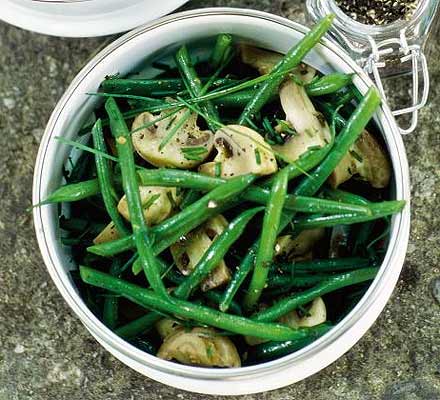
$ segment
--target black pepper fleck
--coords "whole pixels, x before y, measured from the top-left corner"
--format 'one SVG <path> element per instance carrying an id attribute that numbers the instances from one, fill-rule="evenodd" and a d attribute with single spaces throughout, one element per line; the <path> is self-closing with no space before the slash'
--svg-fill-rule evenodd
<path id="1" fill-rule="evenodd" d="M 400 20 L 409 20 L 412 16 L 419 3 L 419 0 L 336 0 L 337 5 L 341 8 L 341 10 L 353 19 L 361 23 L 368 25 L 385 25 Z"/>

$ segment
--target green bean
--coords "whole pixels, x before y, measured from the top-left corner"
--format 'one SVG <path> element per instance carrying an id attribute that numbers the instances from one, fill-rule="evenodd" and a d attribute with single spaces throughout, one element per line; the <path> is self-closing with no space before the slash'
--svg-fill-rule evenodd
<path id="1" fill-rule="evenodd" d="M 374 279 L 378 271 L 378 268 L 364 268 L 335 275 L 311 288 L 300 293 L 296 293 L 281 300 L 280 300 L 272 306 L 254 315 L 252 319 L 259 321 L 271 321 L 276 320 L 282 316 L 295 309 L 312 301 L 316 298 L 341 288 Z"/>
<path id="2" fill-rule="evenodd" d="M 176 62 L 182 75 L 183 79 L 187 82 L 189 91 L 193 99 L 205 93 L 204 92 L 201 82 L 192 64 L 192 62 L 186 46 L 184 44 L 178 51 L 176 55 Z M 211 102 L 207 101 L 209 102 L 199 104 L 202 111 L 209 116 L 210 120 L 205 120 L 212 131 L 217 131 L 217 126 L 212 124 L 211 120 L 219 121 L 219 117 L 217 111 Z"/>
<path id="3" fill-rule="evenodd" d="M 90 221 L 87 219 L 73 217 L 69 218 L 67 218 L 63 215 L 61 215 L 59 219 L 59 225 L 61 229 L 69 231 L 72 231 L 79 234 L 85 231 L 90 228 Z"/>
<path id="4" fill-rule="evenodd" d="M 314 100 L 314 103 L 318 110 L 323 113 L 324 117 L 329 121 L 334 121 L 335 127 L 338 131 L 343 129 L 344 128 L 346 124 L 346 120 L 342 117 L 334 106 L 329 104 L 325 102 Z"/>
<path id="5" fill-rule="evenodd" d="M 344 191 L 340 189 L 335 189 L 325 188 L 324 193 L 325 197 L 329 198 L 333 200 L 342 202 L 360 205 L 369 205 L 370 203 L 368 200 L 361 196 L 350 192 Z"/>
<path id="6" fill-rule="evenodd" d="M 101 83 L 101 87 L 104 92 L 112 93 L 141 95 L 150 96 L 156 96 L 158 92 L 164 97 L 166 92 L 170 95 L 178 93 L 185 89 L 185 86 L 182 80 L 178 78 L 164 79 L 146 79 L 114 78 L 105 80 Z M 235 82 L 235 80 L 223 78 L 215 80 L 211 85 L 215 87 L 220 87 Z M 206 82 L 209 78 L 201 78 L 201 82 Z"/>
<path id="7" fill-rule="evenodd" d="M 223 297 L 223 293 L 221 293 L 217 291 L 211 290 L 209 290 L 203 293 L 203 297 L 217 305 L 219 305 Z M 233 301 L 232 301 L 229 308 L 231 312 L 232 313 L 238 315 L 242 315 L 242 310 L 240 306 L 237 302 Z"/>
<path id="8" fill-rule="evenodd" d="M 295 194 L 300 195 L 311 196 L 316 193 L 349 150 L 360 135 L 375 112 L 381 101 L 380 95 L 376 88 L 371 87 L 352 115 L 343 129 L 336 139 L 335 144 L 332 150 L 317 168 L 308 176 L 303 179 L 294 191 Z"/>
<path id="9" fill-rule="evenodd" d="M 288 273 L 305 272 L 333 272 L 343 270 L 352 270 L 368 266 L 370 262 L 367 258 L 355 257 L 347 257 L 344 258 L 318 259 L 310 261 L 304 261 L 288 263 L 278 263 L 274 265 L 274 269 Z"/>
<path id="10" fill-rule="evenodd" d="M 270 74 L 270 78 L 261 85 L 256 95 L 247 105 L 240 116 L 238 123 L 241 125 L 245 125 L 248 119 L 252 120 L 257 112 L 265 105 L 273 92 L 283 80 L 285 75 L 299 64 L 305 56 L 320 40 L 330 27 L 334 18 L 333 13 L 324 18 L 308 32 L 304 38 L 287 52 L 287 54 L 275 65 Z M 284 72 L 284 74 L 279 76 L 272 75 L 279 72 Z"/>
<path id="11" fill-rule="evenodd" d="M 165 299 L 149 289 L 145 289 L 123 280 L 113 277 L 110 275 L 84 266 L 80 266 L 80 276 L 84 282 L 116 293 L 143 307 L 175 315 L 180 318 L 189 319 L 237 334 L 254 336 L 259 338 L 280 341 L 301 339 L 308 336 L 314 332 L 314 328 L 306 328 L 292 329 L 284 325 L 273 323 L 264 323 L 252 320 L 239 316 L 222 313 L 207 307 L 174 298 Z"/>
<path id="12" fill-rule="evenodd" d="M 155 254 L 159 254 L 181 237 L 211 217 L 220 213 L 223 207 L 231 207 L 235 204 L 233 200 L 248 186 L 255 180 L 255 176 L 251 175 L 243 175 L 231 179 L 226 183 L 212 190 L 200 199 L 177 214 L 169 218 L 160 224 L 151 229 L 152 235 L 155 239 L 153 246 L 153 250 Z M 130 250 L 134 247 L 133 237 L 129 237 L 98 245 L 90 246 L 87 250 L 92 253 L 103 256 L 112 256 L 121 252 Z"/>
<path id="13" fill-rule="evenodd" d="M 92 180 L 83 181 L 75 183 L 65 185 L 60 187 L 53 192 L 43 201 L 35 206 L 39 206 L 47 204 L 67 202 L 78 201 L 99 194 L 100 192 L 99 184 L 97 179 L 90 179 Z"/>
<path id="14" fill-rule="evenodd" d="M 182 210 L 186 208 L 201 198 L 202 194 L 197 190 L 193 189 L 189 189 L 185 194 L 180 204 L 180 209 L 182 209 Z"/>
<path id="15" fill-rule="evenodd" d="M 87 249 L 88 252 L 94 254 L 104 257 L 111 257 L 124 252 L 129 251 L 135 248 L 134 236 L 130 235 L 122 238 L 96 245 L 89 246 Z"/>
<path id="16" fill-rule="evenodd" d="M 212 100 L 215 105 L 227 108 L 242 108 L 246 106 L 255 96 L 256 90 L 252 89 L 244 90 L 224 96 L 220 98 Z M 268 99 L 267 103 L 272 103 L 278 99 L 278 95 L 275 91 Z"/>
<path id="17" fill-rule="evenodd" d="M 265 209 L 261 207 L 250 209 L 245 211 L 235 218 L 215 240 L 202 256 L 192 272 L 173 293 L 180 298 L 188 298 L 190 294 L 208 275 L 221 261 L 231 246 L 242 234 L 246 226 L 255 215 L 257 213 Z"/>
<path id="18" fill-rule="evenodd" d="M 153 328 L 154 324 L 162 317 L 154 312 L 150 312 L 116 329 L 115 333 L 122 338 L 129 339 L 137 336 L 137 335 L 146 333 Z"/>
<path id="19" fill-rule="evenodd" d="M 315 330 L 306 338 L 281 342 L 266 342 L 253 347 L 250 351 L 250 356 L 252 360 L 268 361 L 285 356 L 305 347 L 332 329 L 334 326 L 327 324 L 322 324 L 313 328 Z"/>
<path id="20" fill-rule="evenodd" d="M 353 254 L 365 254 L 365 250 L 366 250 L 368 238 L 370 237 L 373 231 L 375 225 L 375 221 L 370 221 L 372 222 L 367 222 L 362 224 L 357 231 L 355 241 L 353 247 Z"/>
<path id="21" fill-rule="evenodd" d="M 126 94 L 136 94 L 148 96 L 154 96 L 154 91 L 166 91 L 172 94 L 185 89 L 181 79 L 141 79 L 119 78 L 113 78 L 111 79 L 106 79 L 101 82 L 101 88 L 104 92 Z"/>
<path id="22" fill-rule="evenodd" d="M 306 87 L 307 94 L 310 96 L 320 96 L 328 94 L 334 93 L 350 84 L 353 78 L 353 74 L 335 73 L 331 73 L 333 74 L 328 74 L 309 84 Z"/>
<path id="23" fill-rule="evenodd" d="M 352 204 L 310 197 L 286 195 L 284 205 L 283 204 L 285 210 L 307 213 L 317 213 L 336 214 L 345 212 L 345 210 L 361 215 L 372 215 L 369 207 Z M 270 195 L 269 190 L 255 187 L 251 187 L 244 193 L 243 198 L 249 201 L 252 201 L 261 204 L 268 204 Z"/>
<path id="24" fill-rule="evenodd" d="M 67 183 L 76 183 L 85 179 L 89 177 L 91 168 L 94 161 L 90 154 L 85 153 L 81 153 L 74 164 L 66 179 Z"/>
<path id="25" fill-rule="evenodd" d="M 111 329 L 116 328 L 118 320 L 118 307 L 119 301 L 118 297 L 113 295 L 114 296 L 106 297 L 103 306 L 103 321 L 105 325 Z M 112 264 L 109 272 L 113 276 L 118 276 L 117 273 L 120 268 L 120 263 L 118 259 L 115 259 Z"/>
<path id="26" fill-rule="evenodd" d="M 96 171 L 101 194 L 106 209 L 117 231 L 120 236 L 125 236 L 130 234 L 129 230 L 127 229 L 121 216 L 117 209 L 117 196 L 113 186 L 112 178 L 110 168 L 108 161 L 99 154 L 95 154 Z M 105 143 L 102 128 L 101 120 L 99 118 L 92 129 L 92 135 L 94 148 L 98 150 L 106 153 L 107 149 Z"/>
<path id="27" fill-rule="evenodd" d="M 133 231 L 134 241 L 147 279 L 154 291 L 158 293 L 162 297 L 168 297 L 168 293 L 161 279 L 158 268 L 157 262 L 151 248 L 151 241 L 145 220 L 139 192 L 139 185 L 134 162 L 133 147 L 129 131 L 114 99 L 109 98 L 105 105 L 110 121 L 110 127 L 114 137 L 119 157 L 119 163 L 121 170 L 123 187 L 126 196 L 130 219 Z"/>
<path id="28" fill-rule="evenodd" d="M 335 74 L 337 75 L 341 75 L 342 78 L 336 77 L 334 81 L 330 80 L 330 82 L 326 79 L 329 75 L 323 77 L 316 82 L 311 83 L 306 86 L 307 93 L 311 96 L 319 96 L 339 90 L 341 85 L 346 86 L 351 80 L 351 75 L 347 74 Z M 258 90 L 256 89 L 248 89 L 236 93 L 230 94 L 218 99 L 214 99 L 213 102 L 217 105 L 225 107 L 236 108 L 243 107 L 255 97 Z M 277 87 L 267 101 L 268 103 L 272 102 L 278 98 Z M 347 92 L 351 97 L 345 96 L 339 101 L 344 101 L 344 103 L 353 98 L 352 92 Z M 345 76 L 345 85 L 341 83 L 343 82 Z M 341 104 L 331 103 L 337 106 Z"/>
<path id="29" fill-rule="evenodd" d="M 350 87 L 349 89 L 343 92 L 338 92 L 332 95 L 331 98 L 331 104 L 335 107 L 345 106 L 345 105 L 349 104 L 352 100 L 356 99 L 356 95 Z"/>
<path id="30" fill-rule="evenodd" d="M 249 250 L 241 262 L 226 289 L 223 294 L 223 296 L 219 306 L 220 311 L 225 312 L 228 310 L 232 303 L 234 297 L 242 284 L 251 271 L 254 264 L 255 254 L 258 247 L 259 241 L 257 241 Z"/>
<path id="31" fill-rule="evenodd" d="M 213 50 L 211 55 L 210 62 L 211 66 L 215 69 L 219 67 L 226 59 L 232 50 L 232 35 L 223 33 L 217 36 L 216 42 Z"/>
<path id="32" fill-rule="evenodd" d="M 324 280 L 329 278 L 329 274 L 299 275 L 295 274 L 293 275 L 274 275 L 268 278 L 267 283 L 267 288 L 281 287 L 298 288 L 309 287 L 314 285 Z"/>
<path id="33" fill-rule="evenodd" d="M 265 286 L 269 270 L 269 263 L 271 263 L 274 255 L 274 250 L 283 207 L 286 196 L 288 180 L 288 171 L 283 171 L 276 177 L 271 190 L 269 200 L 267 204 L 263 222 L 260 244 L 257 251 L 253 273 L 249 287 L 244 299 L 244 305 L 245 309 L 249 310 L 253 309 L 258 301 Z"/>
<path id="34" fill-rule="evenodd" d="M 364 222 L 375 220 L 401 211 L 405 205 L 405 200 L 396 200 L 394 201 L 386 201 L 379 203 L 371 203 L 369 210 L 371 211 L 371 215 L 362 215 L 350 213 L 345 214 L 325 215 L 327 216 L 317 215 L 311 215 L 298 218 L 294 220 L 294 225 L 299 229 L 312 229 L 320 227 L 330 227 L 338 225 L 347 225 Z"/>
<path id="35" fill-rule="evenodd" d="M 367 205 L 371 203 L 361 196 L 354 194 L 350 192 L 343 191 L 339 189 L 330 189 L 326 188 L 324 191 L 324 195 L 328 198 L 339 201 L 353 203 L 351 204 Z M 366 245 L 368 238 L 371 234 L 374 227 L 374 221 L 370 221 L 362 224 L 357 231 L 355 242 L 353 248 L 353 254 L 361 254 Z"/>

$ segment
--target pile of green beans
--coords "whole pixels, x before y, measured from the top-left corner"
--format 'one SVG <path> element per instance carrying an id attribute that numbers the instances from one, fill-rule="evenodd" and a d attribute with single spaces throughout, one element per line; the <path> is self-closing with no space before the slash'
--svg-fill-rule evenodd
<path id="1" fill-rule="evenodd" d="M 337 312 L 309 327 L 289 326 L 283 318 L 294 312 L 298 320 L 308 315 L 311 303 L 321 297 L 328 311 L 342 300 L 352 305 L 354 292 L 359 297 L 375 277 L 381 263 L 388 226 L 384 227 L 383 219 L 401 211 L 405 204 L 402 200 L 390 200 L 387 188 L 372 191 L 367 183 L 352 185 L 351 181 L 344 183 L 344 190 L 327 188 L 326 181 L 359 137 L 379 106 L 381 98 L 373 87 L 362 98 L 353 88 L 353 75 L 338 73 L 318 76 L 304 84 L 292 72 L 327 32 L 334 18 L 330 15 L 322 20 L 264 76 L 243 67 L 235 37 L 225 33 L 217 36 L 208 60 L 195 63 L 190 44 L 181 46 L 174 56 L 175 66 L 152 79 L 115 76 L 102 81 L 98 95 L 107 99 L 95 113 L 101 117 L 81 128 L 79 134 L 90 134 L 90 143 L 60 140 L 83 151 L 64 183 L 38 205 L 69 203 L 69 217 L 60 214 L 62 241 L 72 247 L 71 253 L 79 268 L 78 287 L 86 303 L 102 321 L 118 335 L 152 354 L 168 342 L 159 336 L 158 321 L 171 318 L 178 327 L 174 334 L 191 331 L 192 327 L 210 327 L 217 339 L 227 337 L 239 354 L 242 365 L 249 365 L 279 358 L 306 346 L 329 331 L 344 316 Z M 304 92 L 332 129 L 332 137 L 322 145 L 305 149 L 298 159 L 291 161 L 278 154 L 266 139 L 269 132 L 282 145 L 300 132 L 283 133 L 273 129 L 284 117 L 279 100 L 279 86 L 287 78 L 304 87 Z M 166 132 L 156 152 L 160 155 L 184 142 L 197 140 L 196 132 L 181 133 L 188 120 L 196 115 L 200 129 L 210 133 L 214 147 L 187 146 L 203 156 L 194 168 L 154 166 L 137 147 L 129 127 L 132 120 L 143 112 L 152 112 L 152 122 L 138 129 L 144 132 L 166 126 Z M 246 125 L 262 137 L 262 145 L 249 140 L 256 162 L 240 162 L 240 173 L 222 176 L 223 163 L 236 154 L 214 133 L 225 124 Z M 347 257 L 330 258 L 329 241 L 331 227 L 353 224 L 347 239 Z M 271 153 L 278 170 L 271 173 L 260 172 L 263 150 Z M 211 175 L 199 173 L 198 166 L 207 162 L 215 163 L 215 172 Z M 321 239 L 308 245 L 300 238 L 313 230 Z M 246 344 L 250 336 L 265 341 L 257 345 Z M 143 199 L 146 189 L 163 191 Z M 294 253 L 302 244 L 309 249 L 299 254 Z M 165 213 L 162 218 L 152 220 L 154 213 Z M 227 154 L 223 160 L 214 148 Z M 175 115 L 182 108 L 179 121 Z"/>

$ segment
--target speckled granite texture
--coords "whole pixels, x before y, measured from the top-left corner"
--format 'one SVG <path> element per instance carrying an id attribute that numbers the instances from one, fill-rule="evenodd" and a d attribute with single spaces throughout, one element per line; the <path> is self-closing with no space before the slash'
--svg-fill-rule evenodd
<path id="1" fill-rule="evenodd" d="M 0 292 L 0 400 L 165 399 L 201 399 L 205 397 L 172 389 L 142 376 L 125 366 L 102 349 L 72 314 L 49 278 L 37 247 L 30 214 L 25 209 L 30 205 L 33 167 L 40 139 L 51 111 L 70 81 L 88 58 L 113 38 L 85 39 L 59 39 L 31 33 L 0 23 Z M 429 106 L 422 110 L 417 132 L 405 138 L 411 168 L 412 192 L 412 221 L 411 238 L 403 274 L 389 304 L 369 332 L 351 351 L 323 371 L 304 381 L 274 392 L 243 397 L 247 399 L 356 400 L 440 400 L 440 301 L 439 297 L 440 257 L 439 247 L 440 127 L 440 92 L 437 84 L 440 80 L 440 60 L 432 58 L 430 65 L 433 84 Z M 303 21 L 303 0 L 216 0 L 204 1 L 198 0 L 189 2 L 186 9 L 207 6 L 227 6 L 256 8 Z M 407 98 L 409 90 L 403 83 L 395 87 L 395 97 Z M 434 54 L 439 54 L 439 35 L 432 40 L 437 42 Z"/>

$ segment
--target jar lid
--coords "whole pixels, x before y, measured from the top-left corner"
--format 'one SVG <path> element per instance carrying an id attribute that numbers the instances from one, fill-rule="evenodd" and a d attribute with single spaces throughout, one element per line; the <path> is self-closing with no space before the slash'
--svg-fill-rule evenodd
<path id="1" fill-rule="evenodd" d="M 107 35 L 126 31 L 160 17 L 176 9 L 189 0 L 162 0 L 158 1 L 144 0 L 3 0 L 0 12 L 0 19 L 6 22 L 21 28 L 48 35 L 70 37 L 87 37 Z"/>

